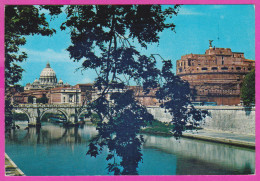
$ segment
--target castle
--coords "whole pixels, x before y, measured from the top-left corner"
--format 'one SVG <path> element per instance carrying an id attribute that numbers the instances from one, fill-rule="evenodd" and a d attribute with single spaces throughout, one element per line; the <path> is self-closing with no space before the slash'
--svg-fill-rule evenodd
<path id="1" fill-rule="evenodd" d="M 232 52 L 230 48 L 216 48 L 212 46 L 210 40 L 210 45 L 208 50 L 206 50 L 205 54 L 190 54 L 182 56 L 180 60 L 177 60 L 176 70 L 176 74 L 184 80 L 188 81 L 191 88 L 195 90 L 196 95 L 193 101 L 200 102 L 214 102 L 218 105 L 236 105 L 240 104 L 240 89 L 245 75 L 255 68 L 255 61 L 244 58 L 244 53 L 238 52 Z"/>

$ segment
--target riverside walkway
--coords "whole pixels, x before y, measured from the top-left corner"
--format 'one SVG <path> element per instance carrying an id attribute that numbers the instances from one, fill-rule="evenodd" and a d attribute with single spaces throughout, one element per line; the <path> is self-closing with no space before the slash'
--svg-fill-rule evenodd
<path id="1" fill-rule="evenodd" d="M 8 176 L 25 176 L 25 175 L 16 165 L 5 152 L 5 175 Z"/>
<path id="2" fill-rule="evenodd" d="M 252 148 L 254 149 L 255 147 L 255 136 L 253 135 L 246 135 L 235 133 L 226 132 L 210 130 L 206 129 L 201 129 L 203 130 L 193 131 L 185 131 L 187 132 L 183 133 L 183 137 L 208 141 L 214 142 L 227 144 L 237 146 Z"/>

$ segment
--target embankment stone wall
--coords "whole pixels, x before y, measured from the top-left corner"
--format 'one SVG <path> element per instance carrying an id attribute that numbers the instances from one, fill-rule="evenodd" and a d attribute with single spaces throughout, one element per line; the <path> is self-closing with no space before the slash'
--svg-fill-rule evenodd
<path id="1" fill-rule="evenodd" d="M 209 129 L 217 131 L 226 131 L 235 133 L 244 134 L 255 135 L 255 107 L 250 110 L 246 108 L 238 106 L 196 106 L 197 109 L 205 110 L 209 110 L 209 115 L 201 126 L 202 128 Z M 158 107 L 153 106 L 155 107 L 148 107 L 148 111 L 155 116 L 154 117 L 154 118 L 162 122 L 170 122 L 171 120 L 171 116 L 165 109 Z"/>

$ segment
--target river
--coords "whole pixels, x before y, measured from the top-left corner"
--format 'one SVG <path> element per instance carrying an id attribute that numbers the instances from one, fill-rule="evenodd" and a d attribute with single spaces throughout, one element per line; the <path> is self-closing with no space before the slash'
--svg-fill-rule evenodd
<path id="1" fill-rule="evenodd" d="M 106 161 L 107 149 L 101 154 L 96 157 L 97 158 L 86 155 L 88 145 L 91 138 L 97 134 L 95 127 L 86 125 L 81 128 L 65 128 L 58 124 L 48 123 L 42 123 L 41 129 L 32 128 L 26 129 L 28 123 L 24 121 L 16 121 L 16 124 L 20 126 L 20 129 L 12 131 L 11 134 L 6 135 L 5 151 L 21 170 L 28 176 L 59 176 L 92 175 L 110 175 L 106 169 L 108 161 Z M 139 175 L 223 175 L 246 174 L 250 174 L 254 173 L 255 167 L 255 150 L 221 144 L 183 138 L 176 140 L 171 137 L 144 135 L 145 141 L 142 151 L 143 155 L 143 162 L 139 163 L 138 171 Z"/>

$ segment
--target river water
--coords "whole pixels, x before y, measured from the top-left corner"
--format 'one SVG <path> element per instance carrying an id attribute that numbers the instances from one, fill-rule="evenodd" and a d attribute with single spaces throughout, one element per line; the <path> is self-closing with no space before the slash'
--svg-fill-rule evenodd
<path id="1" fill-rule="evenodd" d="M 107 150 L 95 158 L 86 154 L 90 139 L 97 134 L 95 127 L 86 125 L 81 128 L 71 128 L 67 129 L 58 124 L 48 123 L 42 123 L 42 127 L 38 130 L 35 128 L 24 129 L 27 127 L 27 122 L 19 121 L 15 122 L 20 126 L 19 130 L 12 131 L 12 133 L 6 136 L 5 150 L 10 157 L 27 176 L 63 176 L 67 175 L 71 176 L 80 175 L 109 175 L 106 168 L 108 163 L 106 160 Z M 255 167 L 255 150 L 221 144 L 181 138 L 179 141 L 171 137 L 144 135 L 145 141 L 142 152 L 143 154 L 143 162 L 139 164 L 138 171 L 139 175 L 223 175 L 246 174 L 250 174 L 254 173 Z"/>

